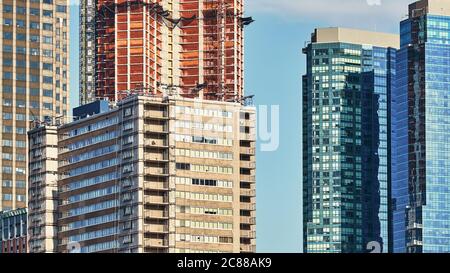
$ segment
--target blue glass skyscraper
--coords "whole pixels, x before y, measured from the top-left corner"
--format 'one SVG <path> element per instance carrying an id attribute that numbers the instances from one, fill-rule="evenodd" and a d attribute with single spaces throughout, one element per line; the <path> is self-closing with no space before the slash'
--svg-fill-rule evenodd
<path id="1" fill-rule="evenodd" d="M 399 36 L 395 35 L 340 28 L 316 29 L 312 36 L 312 40 L 303 51 L 307 57 L 307 72 L 303 79 L 303 225 L 304 252 L 312 253 L 345 253 L 366 252 L 369 245 L 374 242 L 379 244 L 383 252 L 387 252 L 389 243 L 389 202 L 391 165 L 390 156 L 390 109 L 391 93 L 395 86 L 396 52 L 399 46 Z"/>
<path id="2" fill-rule="evenodd" d="M 397 56 L 397 87 L 393 95 L 392 151 L 394 164 L 392 168 L 392 187 L 393 251 L 398 252 L 439 253 L 450 252 L 450 0 L 423 0 L 409 5 L 409 18 L 401 22 L 401 47 Z"/>

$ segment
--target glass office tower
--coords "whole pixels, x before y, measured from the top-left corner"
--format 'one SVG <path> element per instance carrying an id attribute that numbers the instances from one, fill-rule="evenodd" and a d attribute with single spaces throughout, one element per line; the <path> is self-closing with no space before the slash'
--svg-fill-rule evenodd
<path id="1" fill-rule="evenodd" d="M 450 92 L 450 2 L 441 0 L 424 0 L 409 5 L 409 18 L 401 22 L 401 49 L 398 55 L 398 86 L 393 115 L 396 119 L 393 124 L 396 130 L 394 143 L 397 148 L 393 151 L 397 164 L 393 169 L 393 237 L 394 252 L 450 252 Z"/>
<path id="2" fill-rule="evenodd" d="M 312 36 L 312 42 L 303 50 L 307 57 L 307 73 L 303 78 L 303 177 L 304 251 L 311 253 L 345 253 L 366 252 L 369 245 L 379 244 L 383 252 L 388 252 L 389 237 L 388 233 L 390 189 L 390 94 L 394 87 L 396 50 L 399 46 L 399 37 L 395 35 L 340 28 L 316 29 Z"/>

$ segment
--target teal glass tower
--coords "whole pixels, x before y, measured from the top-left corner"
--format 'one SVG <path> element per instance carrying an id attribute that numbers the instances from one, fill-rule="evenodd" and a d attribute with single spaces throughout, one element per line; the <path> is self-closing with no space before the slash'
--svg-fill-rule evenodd
<path id="1" fill-rule="evenodd" d="M 401 48 L 398 54 L 398 75 L 395 104 L 393 106 L 393 126 L 396 132 L 392 142 L 397 148 L 393 150 L 393 158 L 398 164 L 393 166 L 392 182 L 393 226 L 393 252 L 429 253 L 450 253 L 450 86 L 450 0 L 422 0 L 409 5 L 409 18 L 401 22 Z"/>
<path id="2" fill-rule="evenodd" d="M 389 211 L 391 171 L 390 149 L 391 139 L 390 114 L 391 93 L 395 86 L 396 51 L 399 47 L 399 36 L 395 35 L 340 28 L 315 29 L 311 41 L 303 50 L 307 60 L 307 73 L 303 77 L 303 231 L 304 251 L 310 253 L 353 253 L 368 252 L 368 246 L 379 246 L 380 251 L 387 252 L 390 244 L 389 231 L 390 215 Z"/>

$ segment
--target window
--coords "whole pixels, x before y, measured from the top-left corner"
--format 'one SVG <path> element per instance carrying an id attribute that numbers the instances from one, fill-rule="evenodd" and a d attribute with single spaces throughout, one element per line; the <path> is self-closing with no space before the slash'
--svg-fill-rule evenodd
<path id="1" fill-rule="evenodd" d="M 11 5 L 3 5 L 3 12 L 6 13 L 12 13 L 13 11 L 13 6 Z"/>
<path id="2" fill-rule="evenodd" d="M 26 67 L 26 60 L 21 60 L 17 59 L 16 62 L 16 66 L 19 67 Z"/>
<path id="3" fill-rule="evenodd" d="M 2 183 L 2 187 L 7 188 L 12 188 L 13 184 L 11 180 L 3 180 Z"/>
<path id="4" fill-rule="evenodd" d="M 30 42 L 38 43 L 39 41 L 39 35 L 30 34 L 29 39 Z"/>
<path id="5" fill-rule="evenodd" d="M 12 201 L 12 194 L 3 194 L 3 200 L 6 201 Z"/>
<path id="6" fill-rule="evenodd" d="M 51 10 L 43 10 L 43 16 L 46 17 L 53 17 L 53 11 Z"/>
<path id="7" fill-rule="evenodd" d="M 26 134 L 26 128 L 24 127 L 16 127 L 16 133 L 19 134 Z"/>
<path id="8" fill-rule="evenodd" d="M 43 70 L 47 70 L 52 71 L 53 69 L 53 64 L 51 63 L 43 63 Z"/>
<path id="9" fill-rule="evenodd" d="M 26 182 L 23 180 L 17 180 L 16 183 L 16 187 L 19 188 L 26 188 Z"/>
<path id="10" fill-rule="evenodd" d="M 13 19 L 8 18 L 4 18 L 3 21 L 3 25 L 8 26 L 12 26 L 13 24 Z"/>
<path id="11" fill-rule="evenodd" d="M 4 58 L 3 61 L 3 66 L 12 66 L 13 62 L 12 59 L 8 58 Z"/>
<path id="12" fill-rule="evenodd" d="M 53 97 L 53 90 L 45 89 L 43 91 L 43 95 L 46 97 Z"/>
<path id="13" fill-rule="evenodd" d="M 17 197 L 17 201 L 20 202 L 25 202 L 26 200 L 25 195 L 21 195 L 19 194 L 15 197 Z"/>
<path id="14" fill-rule="evenodd" d="M 52 37 L 50 36 L 43 36 L 43 43 L 48 44 L 52 44 Z"/>
<path id="15" fill-rule="evenodd" d="M 30 104 L 30 108 L 35 109 L 39 109 L 39 102 L 37 101 L 30 101 L 29 104 Z"/>
<path id="16" fill-rule="evenodd" d="M 16 168 L 16 174 L 21 175 L 25 175 L 26 173 L 26 172 L 25 168 L 17 167 Z"/>
<path id="17" fill-rule="evenodd" d="M 12 105 L 12 100 L 10 99 L 3 99 L 3 106 L 7 107 L 11 107 Z"/>
<path id="18" fill-rule="evenodd" d="M 42 2 L 45 4 L 53 4 L 53 0 L 43 0 Z"/>
<path id="19" fill-rule="evenodd" d="M 3 35 L 3 39 L 12 40 L 13 38 L 13 33 L 11 32 L 4 32 Z"/>
<path id="20" fill-rule="evenodd" d="M 5 160 L 13 160 L 13 157 L 11 153 L 2 153 L 2 159 Z"/>
<path id="21" fill-rule="evenodd" d="M 24 148 L 26 147 L 26 143 L 25 141 L 21 141 L 17 140 L 16 143 L 16 147 L 19 148 Z"/>
<path id="22" fill-rule="evenodd" d="M 3 51 L 6 52 L 12 53 L 13 49 L 11 45 L 5 45 L 4 43 L 3 47 Z"/>
<path id="23" fill-rule="evenodd" d="M 12 80 L 12 72 L 8 72 L 4 71 L 3 74 L 3 78 L 7 80 Z"/>
<path id="24" fill-rule="evenodd" d="M 23 154 L 16 154 L 16 160 L 18 161 L 22 161 L 22 162 L 26 161 L 26 156 Z"/>
<path id="25" fill-rule="evenodd" d="M 26 41 L 26 34 L 24 33 L 16 33 L 16 39 L 20 41 Z"/>
<path id="26" fill-rule="evenodd" d="M 26 102 L 23 100 L 17 100 L 16 103 L 17 107 L 20 108 L 25 108 L 26 106 Z"/>
<path id="27" fill-rule="evenodd" d="M 16 14 L 24 14 L 22 15 L 26 14 L 26 8 L 24 7 L 16 6 Z"/>
<path id="28" fill-rule="evenodd" d="M 12 172 L 12 167 L 10 166 L 3 166 L 2 168 L 2 172 L 4 173 L 11 174 Z"/>
<path id="29" fill-rule="evenodd" d="M 56 12 L 60 12 L 65 13 L 67 12 L 67 9 L 65 5 L 56 5 Z"/>
<path id="30" fill-rule="evenodd" d="M 47 110 L 53 110 L 53 104 L 51 103 L 43 103 L 43 108 Z"/>
<path id="31" fill-rule="evenodd" d="M 16 114 L 16 120 L 19 121 L 25 121 L 26 119 L 26 115 L 24 114 Z"/>
<path id="32" fill-rule="evenodd" d="M 53 77 L 47 76 L 43 76 L 43 83 L 52 84 L 53 82 Z"/>
<path id="33" fill-rule="evenodd" d="M 26 74 L 22 73 L 16 73 L 16 80 L 19 81 L 26 81 L 27 77 L 26 78 Z"/>
<path id="34" fill-rule="evenodd" d="M 30 29 L 39 29 L 40 25 L 39 22 L 30 22 Z"/>
<path id="35" fill-rule="evenodd" d="M 3 125 L 3 133 L 12 133 L 13 131 L 13 127 L 11 126 L 9 126 Z"/>
<path id="36" fill-rule="evenodd" d="M 23 20 L 16 19 L 16 26 L 19 28 L 25 28 L 26 24 L 25 26 L 25 21 Z"/>
<path id="37" fill-rule="evenodd" d="M 49 23 L 43 23 L 43 30 L 52 31 L 53 29 L 53 24 Z"/>
<path id="38" fill-rule="evenodd" d="M 30 8 L 30 15 L 35 16 L 40 16 L 40 10 L 35 8 Z"/>
<path id="39" fill-rule="evenodd" d="M 21 46 L 16 46 L 16 53 L 19 54 L 26 54 L 26 48 Z"/>
<path id="40" fill-rule="evenodd" d="M 34 56 L 38 56 L 40 51 L 39 50 L 38 48 L 30 48 L 30 55 Z"/>
<path id="41" fill-rule="evenodd" d="M 12 140 L 4 139 L 2 141 L 2 146 L 7 147 L 12 147 L 12 142 L 13 144 Z"/>
<path id="42" fill-rule="evenodd" d="M 39 69 L 39 62 L 35 61 L 30 61 L 29 64 L 30 68 L 33 69 Z"/>
<path id="43" fill-rule="evenodd" d="M 3 120 L 12 120 L 12 113 L 3 113 Z"/>
<path id="44" fill-rule="evenodd" d="M 26 94 L 26 88 L 21 86 L 17 86 L 16 89 L 16 93 L 19 94 Z"/>

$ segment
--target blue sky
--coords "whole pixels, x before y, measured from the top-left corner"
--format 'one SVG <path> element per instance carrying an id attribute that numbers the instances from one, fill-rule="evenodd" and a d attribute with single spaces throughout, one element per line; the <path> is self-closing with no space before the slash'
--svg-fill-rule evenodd
<path id="1" fill-rule="evenodd" d="M 252 16 L 256 21 L 246 28 L 245 53 L 246 94 L 255 94 L 255 105 L 280 105 L 280 147 L 274 152 L 262 152 L 258 149 L 257 160 L 257 252 L 301 252 L 301 98 L 301 77 L 304 72 L 304 59 L 300 50 L 310 38 L 310 34 L 315 27 L 344 26 L 397 33 L 399 22 L 407 13 L 407 4 L 413 1 L 404 0 L 252 0 L 246 0 L 246 16 Z M 78 52 L 79 30 L 78 7 L 71 6 L 71 100 L 72 106 L 78 105 Z"/>

